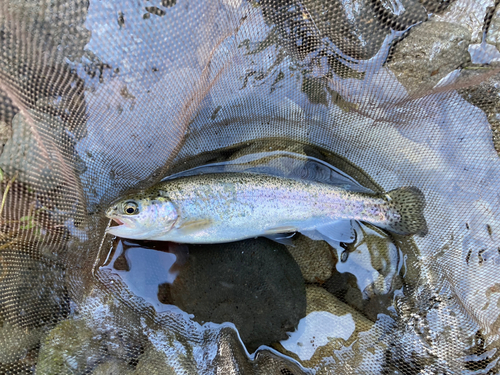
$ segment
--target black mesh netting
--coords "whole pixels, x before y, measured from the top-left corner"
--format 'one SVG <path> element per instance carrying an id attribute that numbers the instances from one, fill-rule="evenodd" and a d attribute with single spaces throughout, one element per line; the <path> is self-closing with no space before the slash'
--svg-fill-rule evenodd
<path id="1" fill-rule="evenodd" d="M 0 13 L 0 373 L 5 374 L 401 374 L 500 374 L 500 157 L 500 8 L 497 0 L 217 0 L 1 0 Z M 388 191 L 405 185 L 420 187 L 426 198 L 425 216 L 430 230 L 425 237 L 398 237 L 358 222 L 356 243 L 333 246 L 296 234 L 289 246 L 261 238 L 216 245 L 189 245 L 189 251 L 174 243 L 131 241 L 104 235 L 109 222 L 104 213 L 110 202 L 127 193 L 150 187 L 169 175 L 207 164 L 236 171 L 251 168 L 281 174 L 300 164 L 303 176 L 328 174 L 325 162 L 373 191 Z"/>

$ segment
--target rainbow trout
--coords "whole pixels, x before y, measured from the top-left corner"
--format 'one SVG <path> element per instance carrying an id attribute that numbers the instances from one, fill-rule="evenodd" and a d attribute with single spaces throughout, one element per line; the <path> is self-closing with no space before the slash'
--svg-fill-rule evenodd
<path id="1" fill-rule="evenodd" d="M 149 189 L 116 202 L 106 211 L 106 215 L 120 225 L 108 228 L 107 232 L 117 236 L 132 239 L 171 241 L 181 243 L 223 243 L 261 236 L 280 239 L 283 233 L 300 232 L 313 239 L 342 240 L 338 235 L 346 227 L 338 224 L 359 220 L 401 235 L 426 235 L 427 227 L 423 212 L 425 201 L 422 192 L 414 187 L 402 187 L 383 194 L 374 194 L 351 192 L 336 186 L 318 182 L 285 178 L 268 175 L 244 173 L 226 173 L 184 177 L 163 182 Z"/>

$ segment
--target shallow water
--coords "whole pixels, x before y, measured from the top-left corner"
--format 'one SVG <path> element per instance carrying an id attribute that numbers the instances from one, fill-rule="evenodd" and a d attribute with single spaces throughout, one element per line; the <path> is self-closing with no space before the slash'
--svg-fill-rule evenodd
<path id="1" fill-rule="evenodd" d="M 189 314 L 189 318 L 201 324 L 231 322 L 238 328 L 241 339 L 251 353 L 262 345 L 270 346 L 310 366 L 309 361 L 320 361 L 314 355 L 317 348 L 328 347 L 333 342 L 338 346 L 346 345 L 371 328 L 383 316 L 398 319 L 393 304 L 407 289 L 417 284 L 419 276 L 416 259 L 418 252 L 411 238 L 396 236 L 367 224 L 352 221 L 348 223 L 356 233 L 354 242 L 329 245 L 322 241 L 314 241 L 297 233 L 292 238 L 293 245 L 286 246 L 264 239 L 252 239 L 235 243 L 211 245 L 180 245 L 167 242 L 139 241 L 115 239 L 108 253 L 101 261 L 100 271 L 109 272 L 119 276 L 130 292 L 142 298 L 158 312 L 169 311 L 174 305 Z M 381 191 L 379 187 L 361 170 L 344 159 L 321 149 L 301 144 L 274 140 L 261 140 L 201 155 L 179 162 L 166 179 L 189 175 L 224 172 L 266 173 L 291 178 L 303 178 L 338 185 L 350 190 L 365 192 Z M 353 322 L 351 333 L 327 331 L 336 320 Z M 322 289 L 329 303 L 319 303 L 310 297 Z M 329 332 L 328 336 L 314 342 L 305 336 L 318 336 L 321 332 Z"/>

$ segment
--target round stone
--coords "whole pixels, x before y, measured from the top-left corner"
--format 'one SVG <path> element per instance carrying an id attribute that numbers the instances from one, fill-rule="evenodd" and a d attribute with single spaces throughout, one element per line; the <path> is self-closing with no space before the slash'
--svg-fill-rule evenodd
<path id="1" fill-rule="evenodd" d="M 194 314 L 194 319 L 200 323 L 209 322 L 221 323 L 226 322 L 234 323 L 247 349 L 252 352 L 261 345 L 267 345 L 287 338 L 286 332 L 293 331 L 306 312 L 306 302 L 305 287 L 300 269 L 284 245 L 263 238 L 259 238 L 232 243 L 212 245 L 190 245 L 189 250 L 189 259 L 181 269 L 173 284 L 169 288 L 166 284 L 161 286 L 159 292 L 172 300 L 166 302 L 173 303 L 188 313 Z M 170 289 L 165 293 L 161 293 L 164 288 Z"/>

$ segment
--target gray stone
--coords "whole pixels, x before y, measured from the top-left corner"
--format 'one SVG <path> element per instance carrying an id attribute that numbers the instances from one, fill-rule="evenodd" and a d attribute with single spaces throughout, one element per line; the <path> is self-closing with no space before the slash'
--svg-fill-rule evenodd
<path id="1" fill-rule="evenodd" d="M 110 360 L 97 366 L 92 373 L 92 375 L 126 375 L 134 373 L 129 365 L 122 361 Z M 144 374 L 149 374 L 152 372 L 146 372 Z"/>
<path id="2" fill-rule="evenodd" d="M 12 175 L 16 172 L 19 174 L 18 180 L 33 186 L 37 186 L 41 189 L 53 189 L 63 180 L 60 169 L 62 155 L 54 140 L 58 140 L 65 127 L 61 121 L 53 116 L 32 111 L 27 111 L 27 113 L 19 113 L 12 119 L 12 136 L 6 143 L 2 154 L 0 157 L 0 166 L 7 174 Z M 52 131 L 51 139 L 49 140 L 42 136 L 40 130 Z"/>
<path id="3" fill-rule="evenodd" d="M 28 329 L 54 324 L 66 315 L 69 309 L 64 280 L 64 272 L 61 266 L 55 262 L 42 257 L 35 259 L 16 250 L 4 249 L 0 254 L 0 271 L 2 276 L 0 280 L 0 309 L 5 320 L 15 326 Z"/>
<path id="4" fill-rule="evenodd" d="M 306 374 L 298 365 L 290 360 L 286 359 L 285 357 L 279 356 L 269 350 L 260 350 L 255 354 L 254 367 L 254 374 L 257 375 L 301 375 Z"/>
<path id="5" fill-rule="evenodd" d="M 3 41 L 3 45 L 14 50 L 20 34 L 29 33 L 35 38 L 39 38 L 38 46 L 42 48 L 46 57 L 50 57 L 51 62 L 64 62 L 65 57 L 73 61 L 77 61 L 83 56 L 85 46 L 90 40 L 91 32 L 84 27 L 89 3 L 88 0 L 7 0 L 5 5 L 14 19 L 13 24 L 21 29 L 10 29 L 10 22 L 1 23 L 3 27 Z M 47 35 L 36 35 L 42 32 Z"/>
<path id="6" fill-rule="evenodd" d="M 39 343 L 42 336 L 42 329 L 40 328 L 30 330 L 14 326 L 6 322 L 0 325 L 0 363 L 5 364 L 15 362 L 24 356 Z"/>
<path id="7" fill-rule="evenodd" d="M 12 134 L 12 129 L 10 125 L 3 121 L 0 121 L 0 156 L 1 154 L 4 146 L 7 141 L 11 138 Z M 1 96 L 0 99 L 1 101 Z"/>
<path id="8" fill-rule="evenodd" d="M 234 322 L 244 343 L 251 352 L 261 345 L 267 344 L 287 338 L 286 332 L 293 330 L 305 313 L 306 306 L 304 282 L 299 267 L 283 245 L 263 238 L 255 239 L 226 244 L 189 246 L 190 258 L 168 291 L 169 296 L 165 302 L 173 303 L 185 311 L 194 314 L 194 319 L 199 322 Z"/>
<path id="9" fill-rule="evenodd" d="M 482 30 L 485 18 L 489 8 L 495 6 L 495 0 L 476 0 L 472 1 L 468 0 L 455 0 L 450 2 L 451 4 L 447 7 L 445 11 L 438 14 L 433 14 L 430 21 L 443 22 L 447 22 L 462 26 L 467 28 L 471 35 L 471 43 L 481 43 L 482 37 Z"/>
<path id="10" fill-rule="evenodd" d="M 470 56 L 468 49 L 471 39 L 471 33 L 466 27 L 455 24 L 443 22 L 427 22 L 411 29 L 408 36 L 401 41 L 394 47 L 394 51 L 390 60 L 386 65 L 392 71 L 399 81 L 407 90 L 410 95 L 423 94 L 434 87 L 441 79 L 454 70 L 470 62 Z"/>
<path id="11" fill-rule="evenodd" d="M 500 8 L 497 8 L 491 20 L 486 38 L 486 42 L 490 44 L 495 45 L 498 50 L 500 51 Z"/>
<path id="12" fill-rule="evenodd" d="M 169 362 L 166 354 L 163 352 L 156 349 L 151 345 L 147 347 L 147 348 L 143 354 L 139 357 L 139 361 L 133 374 L 136 375 L 148 374 L 155 375 L 175 375 L 176 373 L 173 367 L 169 365 Z"/>
<path id="13" fill-rule="evenodd" d="M 480 83 L 480 84 L 471 86 L 457 91 L 463 98 L 473 105 L 476 106 L 485 112 L 492 129 L 492 137 L 495 149 L 500 156 L 500 74 L 497 74 L 492 77 Z"/>
<path id="14" fill-rule="evenodd" d="M 83 320 L 67 320 L 60 323 L 50 332 L 41 345 L 36 372 L 37 375 L 70 374 L 84 373 L 86 369 L 93 368 L 98 362 L 104 353 L 99 337 L 88 327 Z"/>
<path id="15" fill-rule="evenodd" d="M 12 136 L 12 129 L 10 125 L 3 121 L 0 121 L 0 144 L 3 146 Z"/>
<path id="16" fill-rule="evenodd" d="M 289 251 L 299 266 L 305 280 L 312 283 L 323 282 L 329 279 L 332 275 L 332 270 L 334 266 L 334 259 L 329 245 L 324 241 L 315 241 L 310 239 L 305 236 L 300 236 L 294 241 L 293 246 L 287 246 Z"/>

